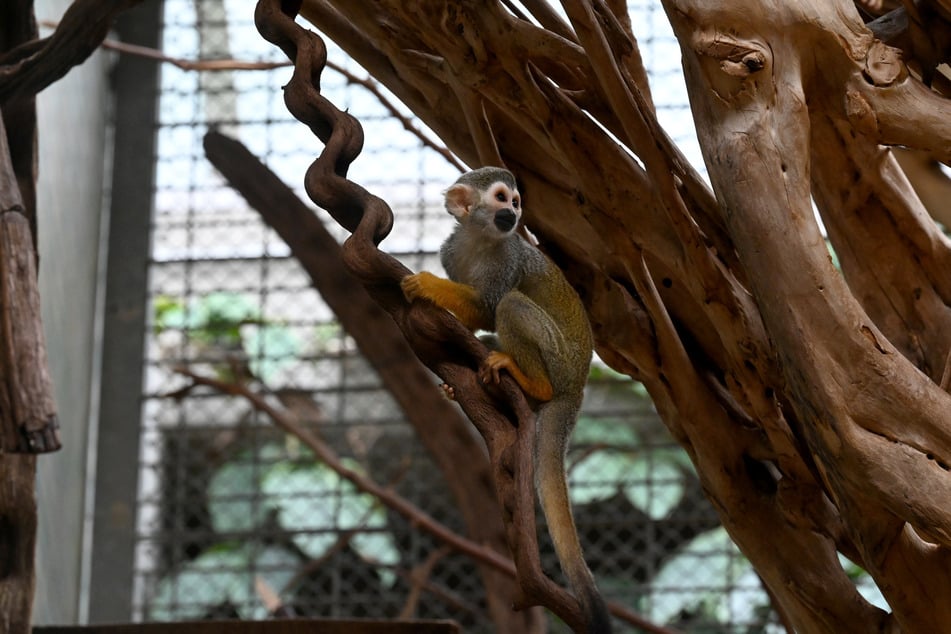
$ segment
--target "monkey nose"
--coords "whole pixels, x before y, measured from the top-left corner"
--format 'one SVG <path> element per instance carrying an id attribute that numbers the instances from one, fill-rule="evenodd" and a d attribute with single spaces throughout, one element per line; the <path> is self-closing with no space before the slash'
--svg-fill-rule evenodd
<path id="1" fill-rule="evenodd" d="M 502 232 L 508 232 L 516 225 L 518 218 L 512 210 L 508 208 L 505 208 L 500 210 L 495 214 L 494 221 L 495 226 Z"/>

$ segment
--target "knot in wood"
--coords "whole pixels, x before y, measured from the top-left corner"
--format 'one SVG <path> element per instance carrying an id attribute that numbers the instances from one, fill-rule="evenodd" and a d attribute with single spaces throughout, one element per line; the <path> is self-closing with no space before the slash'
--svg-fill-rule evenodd
<path id="1" fill-rule="evenodd" d="M 760 51 L 752 51 L 742 56 L 738 61 L 731 58 L 721 61 L 721 69 L 728 74 L 737 77 L 746 77 L 763 69 L 767 63 L 765 57 Z"/>
<path id="2" fill-rule="evenodd" d="M 867 53 L 863 75 L 867 82 L 877 87 L 887 87 L 904 79 L 908 73 L 907 69 L 902 60 L 900 50 L 889 46 L 877 40 L 872 43 Z"/>
<path id="3" fill-rule="evenodd" d="M 713 35 L 703 34 L 695 38 L 695 49 L 698 54 L 718 60 L 720 69 L 728 75 L 740 78 L 745 78 L 766 68 L 768 61 L 767 52 L 763 47 L 752 41 L 744 41 L 718 33 Z"/>

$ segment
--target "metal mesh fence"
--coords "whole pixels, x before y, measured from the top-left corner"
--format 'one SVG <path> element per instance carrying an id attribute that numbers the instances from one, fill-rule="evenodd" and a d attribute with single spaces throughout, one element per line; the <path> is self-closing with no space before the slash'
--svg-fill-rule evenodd
<path id="1" fill-rule="evenodd" d="M 319 142 L 287 114 L 280 91 L 289 71 L 189 72 L 165 65 L 162 75 L 149 297 L 135 569 L 135 615 L 139 620 L 156 621 L 219 617 L 266 618 L 271 593 L 300 616 L 394 617 L 405 612 L 413 584 L 409 573 L 441 546 L 338 476 L 239 398 L 201 390 L 181 391 L 188 382 L 174 371 L 179 366 L 222 379 L 259 381 L 340 454 L 348 465 L 398 492 L 453 529 L 463 530 L 449 493 L 394 402 L 281 241 L 211 167 L 202 154 L 202 134 L 214 127 L 239 138 L 300 194 L 302 174 L 320 148 Z M 569 459 L 576 516 L 589 562 L 606 594 L 658 622 L 696 633 L 775 631 L 760 581 L 726 536 L 701 491 L 684 452 L 674 445 L 639 387 L 595 365 Z M 328 70 L 322 88 L 338 106 L 349 109 L 365 126 L 367 144 L 349 175 L 392 205 L 397 219 L 394 234 L 382 245 L 415 269 L 439 270 L 435 251 L 452 226 L 439 194 L 458 174 L 444 159 L 405 131 L 368 92 Z M 170 56 L 280 60 L 279 53 L 255 34 L 246 2 L 165 0 L 164 49 Z M 631 6 L 642 50 L 652 71 L 660 117 L 692 158 L 697 156 L 679 72 L 679 52 L 658 6 Z M 435 564 L 413 616 L 458 619 L 467 632 L 491 632 L 479 576 L 468 558 L 450 553 Z M 553 551 L 543 544 L 543 563 L 559 579 Z M 360 72 L 331 44 L 331 59 Z M 342 239 L 343 231 L 328 221 L 329 230 Z"/>

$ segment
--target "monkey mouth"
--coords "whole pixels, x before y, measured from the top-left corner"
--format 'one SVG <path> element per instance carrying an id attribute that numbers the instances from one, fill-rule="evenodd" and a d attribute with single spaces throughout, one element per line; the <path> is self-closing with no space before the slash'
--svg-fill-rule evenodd
<path id="1" fill-rule="evenodd" d="M 517 224 L 518 218 L 514 212 L 510 209 L 502 209 L 495 214 L 494 221 L 495 226 L 502 232 L 508 232 Z"/>

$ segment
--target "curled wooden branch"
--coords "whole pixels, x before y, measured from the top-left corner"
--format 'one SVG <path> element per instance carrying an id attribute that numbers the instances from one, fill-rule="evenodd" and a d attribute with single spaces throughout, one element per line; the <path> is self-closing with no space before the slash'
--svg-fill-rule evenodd
<path id="1" fill-rule="evenodd" d="M 362 149 L 362 128 L 353 117 L 331 105 L 319 92 L 319 78 L 326 59 L 326 49 L 319 37 L 294 23 L 294 8 L 283 9 L 280 0 L 259 0 L 254 17 L 260 33 L 283 50 L 295 63 L 295 73 L 285 89 L 285 101 L 292 114 L 305 123 L 327 146 L 307 172 L 304 186 L 309 196 L 353 234 L 344 244 L 343 259 L 349 270 L 362 282 L 376 302 L 390 313 L 421 360 L 455 388 L 457 400 L 488 444 L 498 496 L 504 509 L 509 541 L 517 562 L 518 580 L 523 593 L 518 605 L 543 604 L 576 629 L 583 623 L 577 601 L 542 573 L 538 553 L 534 515 L 534 491 L 531 459 L 534 436 L 534 417 L 515 382 L 507 379 L 502 382 L 499 394 L 490 394 L 480 382 L 475 371 L 488 352 L 485 346 L 446 312 L 419 302 L 409 305 L 403 297 L 398 281 L 410 272 L 394 258 L 379 251 L 376 247 L 392 228 L 392 213 L 386 203 L 345 178 L 349 165 Z"/>

